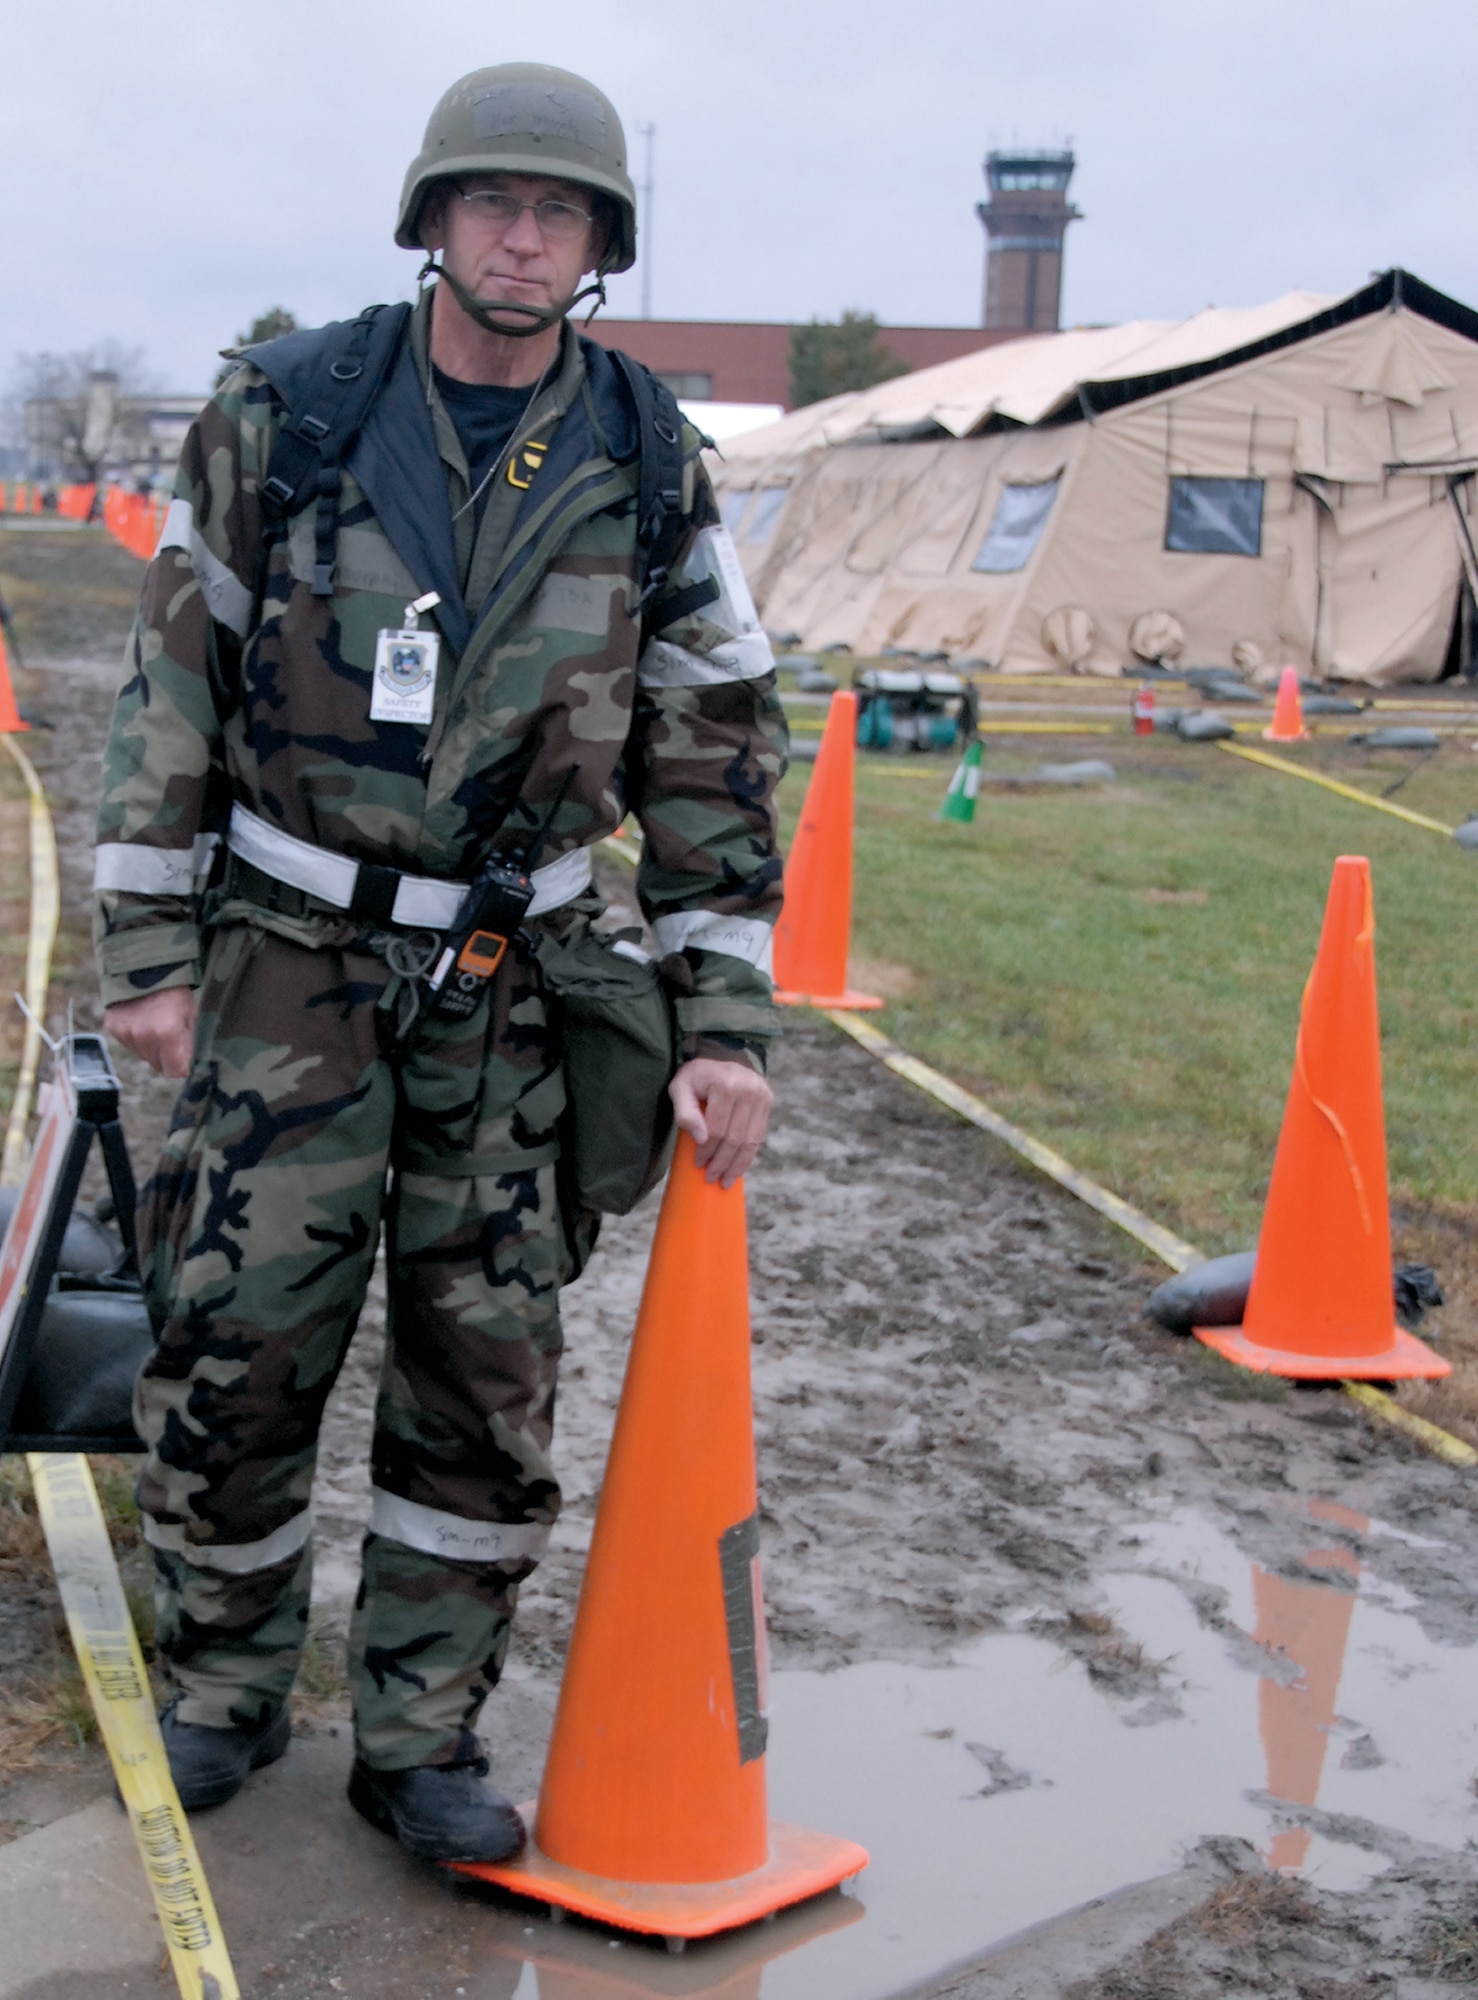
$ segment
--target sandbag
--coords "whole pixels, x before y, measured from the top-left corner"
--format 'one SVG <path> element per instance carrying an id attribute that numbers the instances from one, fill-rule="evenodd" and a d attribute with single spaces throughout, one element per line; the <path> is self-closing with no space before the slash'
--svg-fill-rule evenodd
<path id="1" fill-rule="evenodd" d="M 1249 1250 L 1206 1261 L 1172 1277 L 1153 1291 L 1146 1303 L 1145 1313 L 1173 1333 L 1188 1334 L 1197 1326 L 1240 1325 L 1243 1321 L 1257 1254 Z M 1418 1264 L 1405 1264 L 1395 1268 L 1392 1281 L 1394 1314 L 1409 1331 L 1416 1328 L 1430 1309 L 1444 1304 L 1444 1296 L 1433 1268 Z"/>
<path id="2" fill-rule="evenodd" d="M 1045 784 L 1075 785 L 1116 782 L 1116 773 L 1112 765 L 1102 759 L 1085 759 L 1067 763 L 1045 763 L 1040 766 L 1038 775 Z"/>
<path id="3" fill-rule="evenodd" d="M 1207 680 L 1199 684 L 1203 699 L 1212 702 L 1222 703 L 1263 705 L 1266 699 L 1263 694 L 1239 681 L 1227 680 Z"/>
<path id="4" fill-rule="evenodd" d="M 1210 711 L 1200 710 L 1181 714 L 1176 723 L 1176 733 L 1184 740 L 1195 742 L 1210 741 L 1234 737 L 1236 733 L 1233 725 Z"/>
<path id="5" fill-rule="evenodd" d="M 1361 744 L 1370 749 L 1415 750 L 1434 751 L 1440 747 L 1440 738 L 1434 730 L 1413 726 L 1391 726 L 1377 729 L 1371 732 L 1353 733 L 1348 740 L 1353 744 Z"/>
<path id="6" fill-rule="evenodd" d="M 9 1429 L 16 1435 L 111 1439 L 137 1447 L 131 1412 L 133 1383 L 155 1341 L 142 1296 L 129 1292 L 61 1292 L 47 1299 L 28 1371 Z"/>
<path id="7" fill-rule="evenodd" d="M 1146 1303 L 1145 1312 L 1169 1331 L 1187 1335 L 1194 1326 L 1239 1325 L 1242 1321 L 1257 1254 L 1253 1250 L 1213 1259 L 1175 1275 L 1153 1291 Z"/>

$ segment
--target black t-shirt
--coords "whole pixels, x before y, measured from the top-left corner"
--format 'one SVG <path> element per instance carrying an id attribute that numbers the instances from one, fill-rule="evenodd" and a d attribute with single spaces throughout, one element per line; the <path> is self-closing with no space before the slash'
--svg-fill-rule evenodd
<path id="1" fill-rule="evenodd" d="M 535 386 L 509 387 L 467 383 L 449 376 L 433 366 L 436 388 L 455 427 L 468 464 L 473 489 L 478 495 L 474 516 L 480 522 L 487 497 L 486 491 L 479 492 L 513 435 L 529 404 Z"/>

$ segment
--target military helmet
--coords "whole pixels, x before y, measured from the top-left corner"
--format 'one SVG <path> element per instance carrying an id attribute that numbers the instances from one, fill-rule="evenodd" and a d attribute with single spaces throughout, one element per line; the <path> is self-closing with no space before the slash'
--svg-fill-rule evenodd
<path id="1" fill-rule="evenodd" d="M 438 102 L 429 119 L 421 151 L 406 173 L 394 241 L 403 248 L 420 249 L 419 224 L 426 197 L 435 181 L 470 173 L 498 172 L 568 179 L 610 198 L 617 216 L 602 268 L 607 272 L 629 270 L 636 258 L 636 203 L 627 165 L 624 131 L 613 103 L 590 82 L 570 72 L 541 64 L 509 63 L 472 72 L 453 85 Z"/>

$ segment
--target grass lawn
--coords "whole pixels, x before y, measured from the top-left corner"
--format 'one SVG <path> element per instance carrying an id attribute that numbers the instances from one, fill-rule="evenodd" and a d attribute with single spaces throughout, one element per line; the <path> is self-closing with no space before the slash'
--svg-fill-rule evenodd
<path id="1" fill-rule="evenodd" d="M 886 992 L 885 1031 L 1064 1153 L 1081 1168 L 1211 1254 L 1254 1244 L 1291 1071 L 1301 991 L 1315 951 L 1333 859 L 1347 852 L 1370 857 L 1375 891 L 1388 1146 L 1399 1256 L 1428 1256 L 1452 1291 L 1472 1292 L 1473 1333 L 1478 1340 L 1478 1135 L 1478 853 L 1206 747 L 1128 735 L 989 740 L 986 769 L 1028 771 L 1040 762 L 1107 757 L 1119 781 L 1088 789 L 983 790 L 973 825 L 942 823 L 933 817 L 949 777 L 949 760 L 859 759 L 853 941 L 856 982 Z M 1478 758 L 1466 740 L 1449 739 L 1396 796 L 1450 825 L 1478 806 Z M 1375 793 L 1414 763 L 1325 738 L 1290 755 Z M 782 793 L 787 840 L 810 767 L 797 766 Z"/>

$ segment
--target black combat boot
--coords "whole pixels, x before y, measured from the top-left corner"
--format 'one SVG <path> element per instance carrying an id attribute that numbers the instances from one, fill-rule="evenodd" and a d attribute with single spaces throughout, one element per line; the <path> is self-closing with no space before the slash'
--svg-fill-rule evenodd
<path id="1" fill-rule="evenodd" d="M 286 1706 L 255 1724 L 224 1728 L 186 1723 L 177 1717 L 178 1698 L 163 1709 L 159 1722 L 170 1769 L 181 1802 L 188 1813 L 222 1805 L 235 1795 L 251 1772 L 278 1760 L 287 1750 L 291 1735 L 291 1716 Z"/>
<path id="2" fill-rule="evenodd" d="M 370 1823 L 397 1840 L 412 1856 L 425 1861 L 506 1861 L 520 1854 L 526 1842 L 526 1831 L 517 1810 L 488 1783 L 489 1763 L 470 1734 L 464 1733 L 458 1756 L 451 1764 L 392 1771 L 374 1770 L 360 1758 L 355 1759 L 348 1787 L 349 1802 Z"/>

